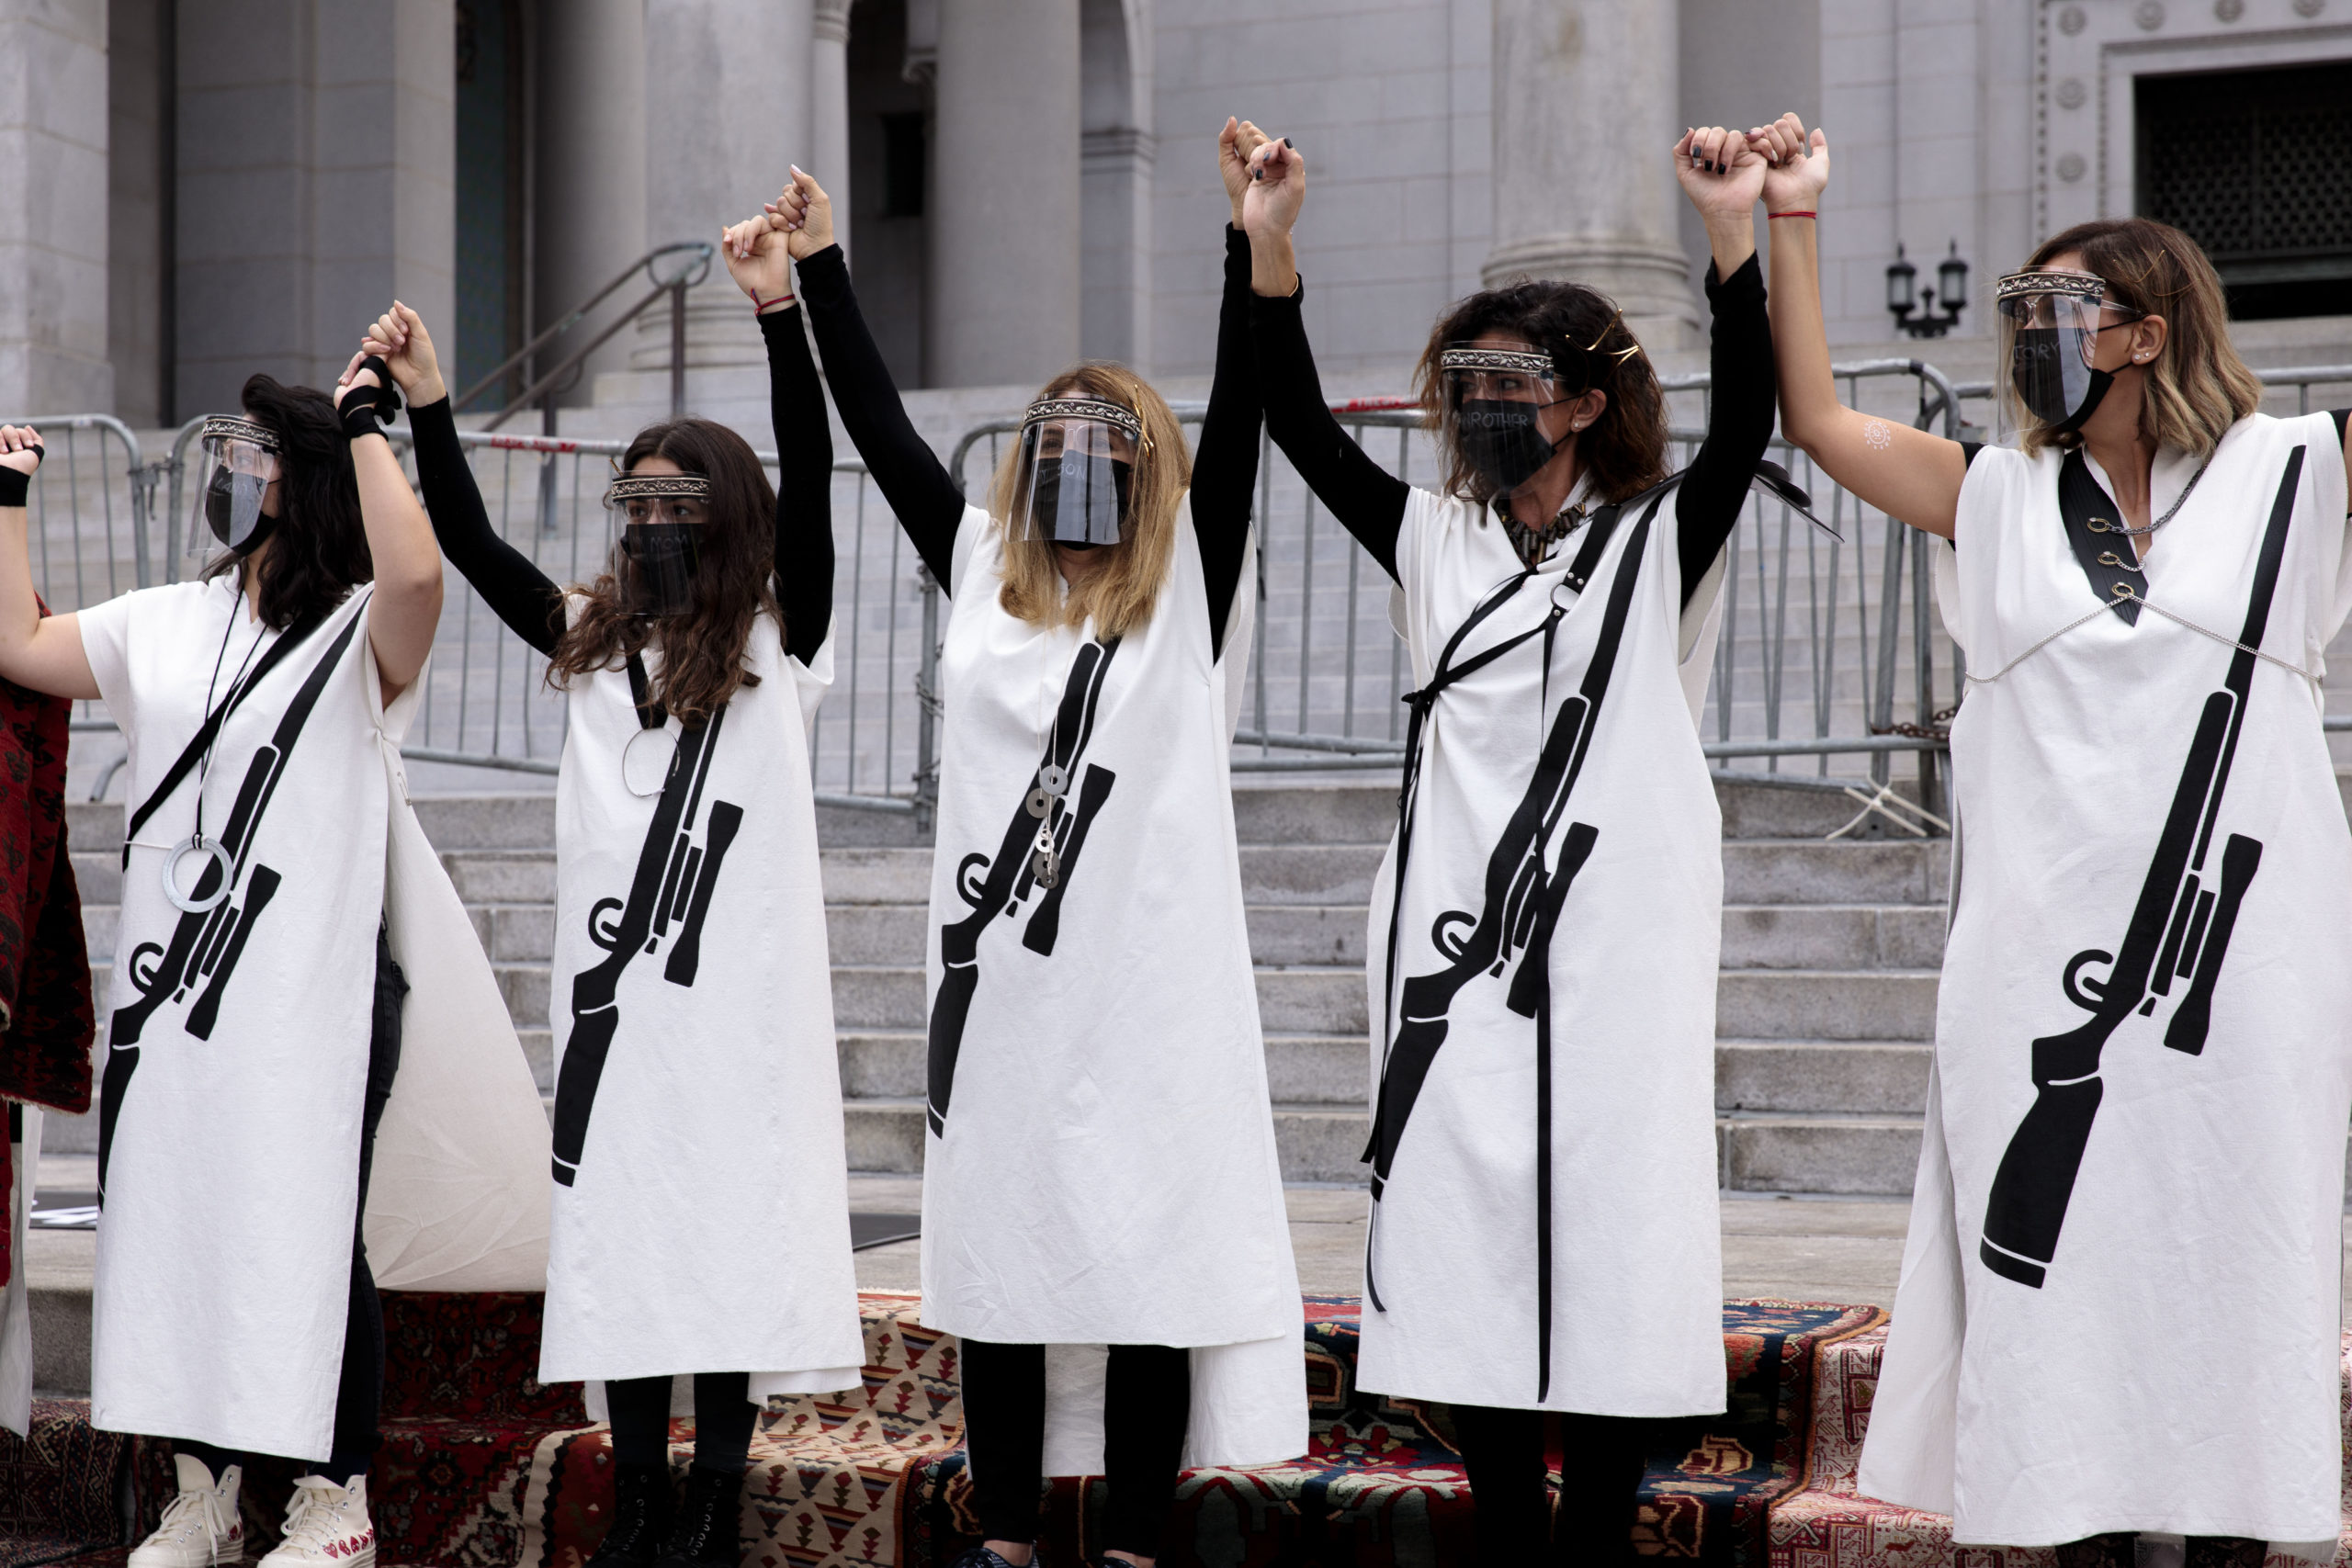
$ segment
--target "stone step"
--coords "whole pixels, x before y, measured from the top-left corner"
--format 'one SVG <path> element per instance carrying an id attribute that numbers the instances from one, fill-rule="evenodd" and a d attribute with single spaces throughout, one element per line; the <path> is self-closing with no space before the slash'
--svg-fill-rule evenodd
<path id="1" fill-rule="evenodd" d="M 1278 1102 L 1361 1111 L 1368 1101 L 1370 1068 L 1368 1041 L 1363 1035 L 1267 1034 L 1264 1043 L 1270 1094 Z M 839 1036 L 842 1094 L 852 1101 L 921 1098 L 926 1089 L 927 1039 L 921 1030 L 844 1030 Z"/>
<path id="2" fill-rule="evenodd" d="M 1721 966 L 1725 969 L 1937 968 L 1941 963 L 1946 912 L 1939 905 L 1727 905 L 1724 911 Z"/>
<path id="3" fill-rule="evenodd" d="M 1948 845 L 1945 840 L 1729 840 L 1724 844 L 1724 899 L 1727 905 L 1858 904 L 1941 905 L 1947 887 Z"/>
<path id="4" fill-rule="evenodd" d="M 1920 1115 L 1809 1115 L 1739 1116 L 1718 1121 L 1724 1187 L 1734 1190 L 1760 1191 L 1784 1190 L 1830 1194 L 1903 1196 L 1912 1191 L 1923 1126 Z"/>
<path id="5" fill-rule="evenodd" d="M 1934 1035 L 1938 974 L 1931 970 L 1725 970 L 1718 976 L 1716 1011 L 1718 1037 L 1737 1040 L 1833 1041 L 1926 1041 Z"/>
<path id="6" fill-rule="evenodd" d="M 1927 1042 L 1718 1040 L 1715 1057 L 1716 1105 L 1724 1112 L 1878 1114 L 1918 1114 L 1924 1103 L 1932 1048 Z"/>

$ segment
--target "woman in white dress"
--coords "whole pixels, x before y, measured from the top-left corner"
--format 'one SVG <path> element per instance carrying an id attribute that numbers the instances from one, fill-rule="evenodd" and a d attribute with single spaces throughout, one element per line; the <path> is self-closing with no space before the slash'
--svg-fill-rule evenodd
<path id="1" fill-rule="evenodd" d="M 1722 557 L 1770 438 L 1773 371 L 1752 211 L 1765 169 L 1738 131 L 1689 131 L 1670 156 L 1711 240 L 1712 396 L 1708 435 L 1689 469 L 1669 475 L 1664 398 L 1649 361 L 1611 301 L 1574 281 L 1517 280 L 1455 302 L 1435 323 L 1419 367 L 1424 405 L 1442 444 L 1442 489 L 1417 489 L 1378 468 L 1341 429 L 1324 400 L 1306 335 L 1291 231 L 1303 202 L 1306 167 L 1286 143 L 1263 148 L 1248 197 L 1255 335 L 1269 430 L 1323 502 L 1396 583 L 1391 615 L 1410 653 L 1413 684 L 1401 821 L 1372 898 L 1373 1205 L 1359 1385 L 1396 1396 L 1448 1403 L 1469 1474 L 1481 1562 L 1616 1562 L 1630 1554 L 1650 1418 L 1720 1413 L 1725 1396 L 1713 1112 L 1714 996 L 1721 923 L 1721 822 L 1695 721 L 1712 660 Z M 1558 1421 L 1564 1455 L 1556 1526 L 1545 1480 L 1547 1423 Z"/>
<path id="2" fill-rule="evenodd" d="M 2258 1564 L 2268 1540 L 2332 1556 L 2340 1517 L 2339 1340 L 2345 1136 L 2352 1093 L 2352 843 L 2322 726 L 2321 655 L 2352 604 L 2346 551 L 2346 413 L 2278 419 L 2256 412 L 2261 386 L 2231 348 L 2221 283 L 2192 240 L 2145 219 L 2098 220 L 2051 237 L 1998 286 L 2001 446 L 1952 442 L 1838 404 L 1818 302 L 1815 213 L 1829 173 L 1826 138 L 1790 117 L 1749 134 L 1778 165 L 1768 180 L 1781 416 L 1790 437 L 1858 497 L 1935 536 L 1939 601 L 1969 680 L 1951 737 L 1956 815 L 1952 905 L 1910 1240 L 1859 1481 L 1868 1495 L 1953 1515 L 1959 1543 L 2056 1547 L 2069 1564 L 2130 1564 L 2134 1533 L 2185 1539 L 2191 1564 Z"/>
<path id="3" fill-rule="evenodd" d="M 552 1236 L 540 1378 L 600 1382 L 614 1448 L 615 1505 L 592 1562 L 600 1568 L 731 1567 L 740 1560 L 739 1514 L 755 1417 L 770 1395 L 835 1392 L 857 1384 L 864 1352 L 850 1244 L 843 1127 L 808 739 L 832 671 L 831 451 L 821 390 L 792 292 L 785 237 L 758 217 L 726 233 L 725 256 L 765 341 L 783 485 L 771 490 L 752 448 L 727 426 L 692 418 L 649 426 L 629 444 L 606 500 L 617 541 L 606 571 L 589 583 L 561 587 L 494 531 L 458 442 L 446 387 L 431 356 L 391 359 L 413 404 L 420 482 L 442 547 L 497 615 L 551 664 L 550 680 L 567 692 L 567 732 L 558 780 Z M 673 1377 L 692 1375 L 696 1434 L 683 1501 L 673 1498 L 668 1452 Z M 370 345 L 390 352 L 419 343 L 412 312 L 383 320 Z"/>
<path id="4" fill-rule="evenodd" d="M 1230 229 L 1216 375 L 1194 462 L 1169 406 L 1138 377 L 1120 367 L 1085 364 L 1049 381 L 1010 444 L 986 507 L 973 506 L 910 426 L 858 313 L 823 191 L 798 172 L 775 209 L 793 235 L 802 289 L 842 420 L 922 559 L 952 600 L 940 661 L 944 717 L 928 969 L 931 995 L 922 1261 L 924 1324 L 961 1336 L 964 1404 L 981 1535 L 965 1568 L 1031 1562 L 1043 1475 L 1106 1474 L 1109 1497 L 1098 1552 L 1128 1564 L 1155 1560 L 1181 1466 L 1284 1461 L 1307 1442 L 1299 1314 L 1242 900 L 1227 756 L 1251 623 L 1250 512 L 1259 427 L 1243 316 L 1248 274 L 1238 226 Z M 1235 209 L 1252 129 L 1227 122 L 1221 152 Z"/>
<path id="5" fill-rule="evenodd" d="M 180 1488 L 157 1532 L 130 1553 L 132 1568 L 198 1568 L 244 1558 L 236 1503 L 247 1452 L 315 1461 L 298 1485 L 273 1568 L 373 1562 L 365 1476 L 375 1449 L 383 1359 L 381 1312 L 360 1230 L 380 1120 L 401 1060 L 403 979 L 385 931 L 388 771 L 438 618 L 443 585 L 430 531 L 379 423 L 396 406 L 379 360 L 352 373 L 339 400 L 257 374 L 243 386 L 242 417 L 207 422 L 197 514 L 222 547 L 196 581 L 131 592 L 71 615 L 40 615 L 28 563 L 23 491 L 0 483 L 0 677 L 55 696 L 105 700 L 128 741 L 130 819 L 101 1103 L 99 1250 L 94 1303 L 93 1424 L 173 1438 Z M 35 431 L 0 429 L 0 468 L 29 474 L 41 453 Z"/>

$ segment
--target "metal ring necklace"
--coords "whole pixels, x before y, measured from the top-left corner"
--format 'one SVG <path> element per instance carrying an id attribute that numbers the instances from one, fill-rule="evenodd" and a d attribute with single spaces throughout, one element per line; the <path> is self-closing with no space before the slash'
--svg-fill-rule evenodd
<path id="1" fill-rule="evenodd" d="M 163 883 L 167 900 L 185 913 L 206 913 L 229 897 L 234 874 L 234 863 L 220 840 L 205 836 L 202 826 L 204 787 L 217 735 L 199 756 L 197 773 L 195 826 L 190 835 L 169 851 L 163 871 Z M 204 855 L 220 871 L 218 884 L 210 894 L 191 895 L 183 893 L 176 869 L 190 855 Z M 243 595 L 241 590 L 235 593 L 208 685 L 203 706 L 205 726 L 211 725 L 217 678 Z M 243 656 L 223 703 L 232 700 L 269 629 L 265 624 Z M 201 887 L 204 873 L 199 871 L 196 885 Z"/>

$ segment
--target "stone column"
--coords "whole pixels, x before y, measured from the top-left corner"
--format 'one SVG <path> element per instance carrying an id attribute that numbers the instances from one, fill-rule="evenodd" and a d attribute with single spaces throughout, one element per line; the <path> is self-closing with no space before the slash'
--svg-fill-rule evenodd
<path id="1" fill-rule="evenodd" d="M 560 14 L 539 30 L 540 121 L 537 141 L 535 310 L 532 335 L 585 301 L 647 250 L 647 118 L 644 0 L 565 0 Z M 587 401 L 596 372 L 626 369 L 634 337 L 627 332 L 592 355 L 571 401 Z M 590 335 L 644 293 L 644 286 L 632 282 L 599 309 L 586 328 Z M 542 374 L 578 346 L 576 331 L 557 340 Z"/>
<path id="2" fill-rule="evenodd" d="M 107 339 L 107 224 L 108 220 L 107 23 L 106 0 L 0 0 L 0 165 L 10 172 L 0 185 L 0 418 L 112 410 L 114 392 Z"/>
<path id="3" fill-rule="evenodd" d="M 784 187 L 789 165 L 810 148 L 811 0 L 645 0 L 646 248 L 679 240 L 717 241 L 722 225 L 755 214 Z M 764 365 L 764 349 L 752 312 L 714 251 L 708 276 L 689 296 L 686 341 L 690 368 Z M 641 319 L 630 366 L 640 372 L 668 368 L 672 331 L 666 308 L 657 307 Z"/>
<path id="4" fill-rule="evenodd" d="M 1494 0 L 1493 84 L 1495 244 L 1481 270 L 1488 287 L 1518 276 L 1568 279 L 1589 285 L 1618 301 L 1634 333 L 1659 349 L 1695 343 L 1701 317 L 1689 283 L 1691 265 L 1678 242 L 1679 193 L 1668 153 L 1677 136 L 1678 16 L 1676 0 L 1611 0 L 1600 4 L 1539 0 Z"/>
<path id="5" fill-rule="evenodd" d="M 926 382 L 940 387 L 1040 383 L 1079 357 L 1081 302 L 1081 212 L 1080 19 L 1078 0 L 940 0 L 933 175 L 930 192 Z"/>
<path id="6" fill-rule="evenodd" d="M 851 162 L 846 51 L 851 24 L 851 0 L 814 0 L 810 85 L 810 138 L 808 157 L 796 160 L 818 179 L 831 199 L 837 242 L 846 254 L 851 249 Z"/>

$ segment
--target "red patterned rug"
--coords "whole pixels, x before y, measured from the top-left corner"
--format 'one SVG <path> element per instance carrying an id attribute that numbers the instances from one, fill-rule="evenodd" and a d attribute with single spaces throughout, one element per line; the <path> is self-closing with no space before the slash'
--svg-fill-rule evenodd
<path id="1" fill-rule="evenodd" d="M 25 1438 L 0 1429 L 0 1568 L 33 1568 L 119 1542 L 122 1527 L 116 1510 L 116 1483 L 130 1439 L 117 1434 L 96 1432 L 90 1425 L 88 1402 L 83 1400 L 36 1399 Z"/>

